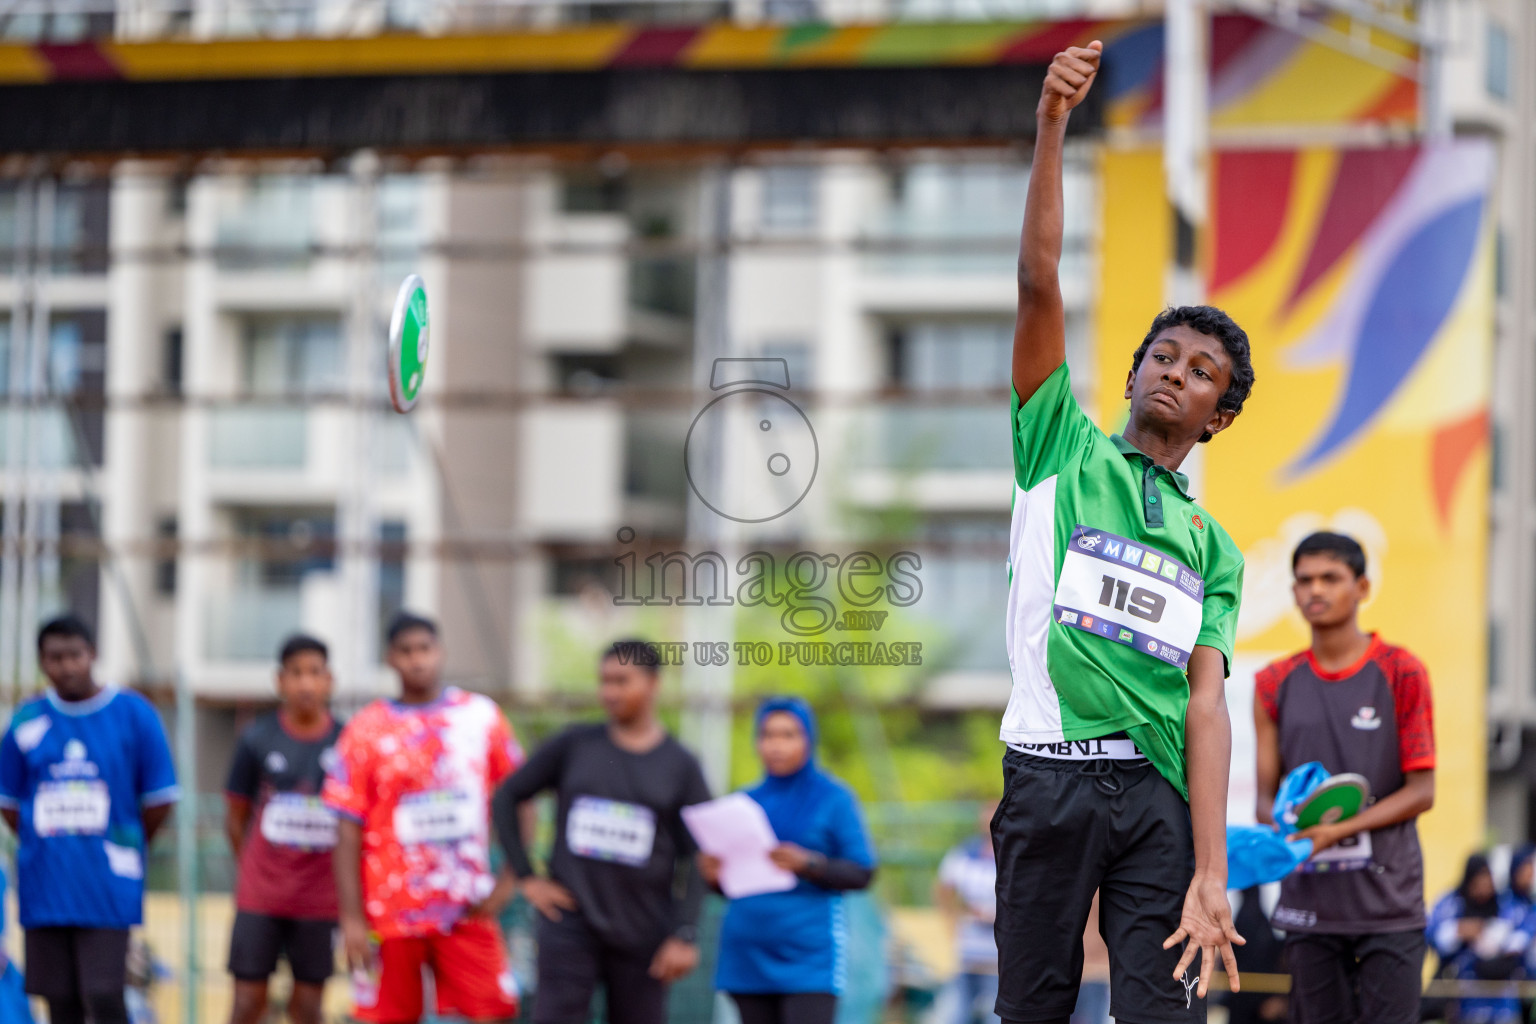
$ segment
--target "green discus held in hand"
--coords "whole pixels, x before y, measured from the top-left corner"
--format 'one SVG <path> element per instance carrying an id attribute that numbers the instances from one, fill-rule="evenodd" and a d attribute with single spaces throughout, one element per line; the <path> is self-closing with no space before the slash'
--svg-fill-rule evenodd
<path id="1" fill-rule="evenodd" d="M 423 383 L 425 367 L 429 351 L 430 327 L 424 282 L 419 275 L 411 274 L 402 282 L 394 305 L 389 334 L 388 370 L 391 400 L 396 412 L 407 413 L 416 403 Z"/>
<path id="2" fill-rule="evenodd" d="M 1318 825 L 1334 824 L 1352 817 L 1370 802 L 1370 783 L 1365 777 L 1354 773 L 1344 773 L 1332 776 L 1309 795 L 1296 812 L 1296 829 L 1301 830 Z"/>

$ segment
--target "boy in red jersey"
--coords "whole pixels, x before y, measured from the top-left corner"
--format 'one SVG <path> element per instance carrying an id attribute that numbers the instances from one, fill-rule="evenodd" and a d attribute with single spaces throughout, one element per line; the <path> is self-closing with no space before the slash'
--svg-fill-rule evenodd
<path id="1" fill-rule="evenodd" d="M 1303 540 L 1293 555 L 1294 597 L 1313 634 L 1310 649 L 1266 667 L 1256 678 L 1258 820 L 1270 824 L 1279 779 L 1300 764 L 1319 760 L 1331 774 L 1358 773 L 1368 779 L 1374 800 L 1355 817 L 1298 832 L 1315 843 L 1313 858 L 1284 880 L 1271 923 L 1287 933 L 1286 955 L 1293 977 L 1290 1004 L 1293 1024 L 1370 1021 L 1374 1024 L 1414 1024 L 1418 1022 L 1425 921 L 1422 861 L 1415 819 L 1433 805 L 1435 757 L 1430 686 L 1425 668 L 1413 655 L 1360 630 L 1356 613 L 1370 590 L 1364 550 L 1353 538 L 1333 533 L 1316 533 Z"/>
<path id="2" fill-rule="evenodd" d="M 324 801 L 340 815 L 334 866 L 348 964 L 377 978 L 354 993 L 356 1019 L 376 1024 L 412 1024 L 423 1015 L 422 967 L 429 965 L 434 974 L 438 1015 L 459 1015 L 473 1021 L 510 1020 L 518 1014 L 518 994 L 496 918 L 516 888 L 510 872 L 494 878 L 489 867 L 489 800 L 498 783 L 521 765 L 524 756 L 499 708 L 486 697 L 441 684 L 443 653 L 434 622 L 402 613 L 387 631 L 387 661 L 401 681 L 400 698 L 372 702 L 351 720 L 338 742 L 338 766 L 324 787 Z M 370 931 L 379 937 L 377 953 L 371 948 Z"/>

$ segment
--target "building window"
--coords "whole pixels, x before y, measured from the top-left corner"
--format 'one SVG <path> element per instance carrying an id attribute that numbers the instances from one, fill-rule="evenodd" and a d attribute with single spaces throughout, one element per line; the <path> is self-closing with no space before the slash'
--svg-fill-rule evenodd
<path id="1" fill-rule="evenodd" d="M 563 174 L 560 180 L 560 210 L 564 213 L 621 213 L 625 210 L 627 195 L 627 180 L 622 174 L 608 174 L 601 171 L 573 170 Z"/>
<path id="2" fill-rule="evenodd" d="M 315 395 L 341 392 L 344 385 L 344 359 L 340 323 L 337 317 L 254 317 L 248 321 L 244 342 L 242 384 L 248 393 L 258 395 Z"/>
<path id="3" fill-rule="evenodd" d="M 818 215 L 818 169 L 814 167 L 785 165 L 764 168 L 762 172 L 762 192 L 761 221 L 764 229 L 780 231 L 807 230 L 815 226 Z"/>
<path id="4" fill-rule="evenodd" d="M 103 274 L 107 270 L 109 253 L 110 185 L 106 182 L 92 182 L 62 185 L 56 188 L 53 210 L 52 241 L 52 266 L 55 273 Z"/>
<path id="5" fill-rule="evenodd" d="M 184 334 L 180 325 L 166 330 L 164 334 L 162 353 L 162 385 L 165 392 L 170 395 L 182 395 L 183 385 Z"/>
<path id="6" fill-rule="evenodd" d="M 1010 380 L 1013 325 L 1009 321 L 917 322 L 899 329 L 894 336 L 894 380 L 902 388 L 919 391 L 1002 388 Z"/>
<path id="7" fill-rule="evenodd" d="M 397 281 L 413 271 L 419 261 L 423 238 L 422 197 L 421 179 L 414 175 L 389 175 L 380 180 L 376 193 L 377 215 L 376 243 L 379 275 L 390 282 Z"/>
<path id="8" fill-rule="evenodd" d="M 73 453 L 71 462 L 102 466 L 104 450 L 104 410 L 107 319 L 105 310 L 87 310 L 56 316 L 50 324 L 47 383 L 52 394 L 66 400 L 60 415 L 68 421 L 60 424 L 63 449 Z"/>
<path id="9" fill-rule="evenodd" d="M 600 394 L 623 383 L 623 373 L 618 357 L 605 353 L 556 353 L 551 355 L 555 391 L 579 395 L 593 395 Z"/>
<path id="10" fill-rule="evenodd" d="M 178 521 L 176 515 L 166 515 L 160 517 L 156 525 L 156 537 L 160 549 L 157 553 L 154 571 L 154 584 L 156 593 L 163 597 L 174 597 L 177 586 L 177 577 L 178 555 L 175 547 L 178 537 Z"/>
<path id="11" fill-rule="evenodd" d="M 928 545 L 922 569 L 922 610 L 940 629 L 936 664 L 944 671 L 1007 671 L 1007 651 L 995 638 L 995 624 L 1005 617 L 1008 595 L 1008 577 L 1002 567 L 1007 557 L 1009 522 L 1006 516 L 988 517 L 937 517 L 928 521 L 924 531 Z"/>
<path id="12" fill-rule="evenodd" d="M 335 563 L 335 516 L 331 509 L 243 508 L 234 511 L 235 536 L 255 547 L 255 557 L 245 560 L 242 573 L 246 580 L 263 589 L 297 588 L 308 573 L 333 571 Z"/>
<path id="13" fill-rule="evenodd" d="M 304 269 L 309 264 L 315 239 L 316 193 L 323 182 L 311 175 L 257 175 L 219 193 L 215 233 L 217 266 L 225 270 L 276 269 Z"/>
<path id="14" fill-rule="evenodd" d="M 765 358 L 779 358 L 784 360 L 788 369 L 788 377 L 792 391 L 810 391 L 814 386 L 814 367 L 812 346 L 806 341 L 785 339 L 766 341 L 759 346 L 759 355 Z"/>
<path id="15" fill-rule="evenodd" d="M 1487 36 L 1485 74 L 1485 81 L 1487 92 L 1496 99 L 1505 100 L 1509 99 L 1510 63 L 1510 45 L 1508 31 L 1497 22 L 1490 19 L 1487 28 Z"/>
<path id="16" fill-rule="evenodd" d="M 611 594 L 619 593 L 619 580 L 618 565 L 613 557 L 589 557 L 582 555 L 563 554 L 556 552 L 551 559 L 551 594 L 564 597 L 578 597 L 595 589 Z"/>
<path id="17" fill-rule="evenodd" d="M 397 520 L 386 520 L 380 523 L 379 532 L 378 587 L 378 628 L 381 636 L 388 623 L 405 607 L 406 588 L 407 524 Z"/>

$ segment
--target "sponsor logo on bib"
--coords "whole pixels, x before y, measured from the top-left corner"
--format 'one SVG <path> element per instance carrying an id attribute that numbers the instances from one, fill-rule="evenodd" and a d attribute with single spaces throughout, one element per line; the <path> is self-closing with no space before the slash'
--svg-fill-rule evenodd
<path id="1" fill-rule="evenodd" d="M 97 766 L 88 759 L 88 751 L 84 742 L 77 738 L 71 738 L 64 745 L 62 752 L 62 760 L 48 767 L 50 776 L 56 779 L 70 779 L 93 778 L 100 774 Z"/>

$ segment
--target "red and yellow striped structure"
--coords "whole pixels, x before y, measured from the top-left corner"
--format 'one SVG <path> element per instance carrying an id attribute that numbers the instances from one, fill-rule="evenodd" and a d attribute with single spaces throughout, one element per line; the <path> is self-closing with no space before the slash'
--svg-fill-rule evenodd
<path id="1" fill-rule="evenodd" d="M 0 44 L 0 85 L 96 80 L 165 81 L 348 76 L 571 72 L 652 68 L 683 70 L 984 66 L 1046 63 L 1058 49 L 1102 38 L 1106 45 L 1107 122 L 1112 126 L 1156 125 L 1161 109 L 1162 22 L 1146 20 L 1067 20 L 1032 22 L 904 22 L 887 24 L 748 26 L 721 23 L 658 27 L 614 23 L 538 31 L 446 36 L 388 35 L 364 38 L 126 42 L 106 39 L 75 44 Z M 1418 91 L 1411 70 L 1417 57 L 1410 47 L 1382 36 L 1374 44 L 1403 57 L 1406 74 L 1392 72 L 1252 18 L 1234 15 L 1215 18 L 1212 42 L 1213 123 L 1218 127 L 1298 123 L 1410 122 L 1417 117 Z"/>

